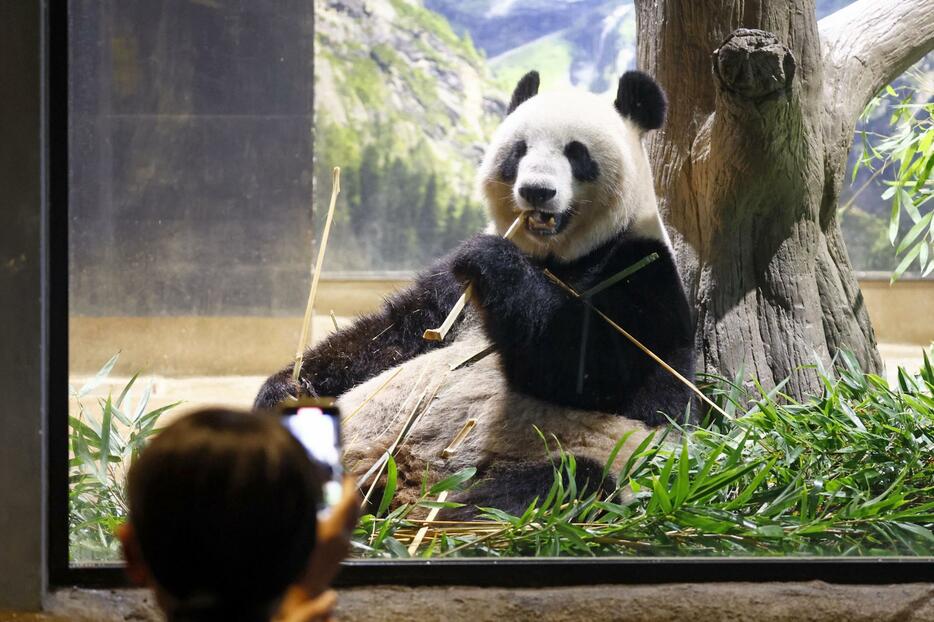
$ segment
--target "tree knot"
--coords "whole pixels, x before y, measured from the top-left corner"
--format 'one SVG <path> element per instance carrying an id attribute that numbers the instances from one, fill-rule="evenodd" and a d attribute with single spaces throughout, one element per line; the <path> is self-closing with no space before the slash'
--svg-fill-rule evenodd
<path id="1" fill-rule="evenodd" d="M 796 61 L 790 49 L 779 41 L 774 34 L 762 30 L 752 29 L 736 29 L 713 53 L 713 71 L 723 88 L 727 91 L 743 97 L 758 101 L 774 98 L 786 93 L 790 93 L 796 67 Z"/>

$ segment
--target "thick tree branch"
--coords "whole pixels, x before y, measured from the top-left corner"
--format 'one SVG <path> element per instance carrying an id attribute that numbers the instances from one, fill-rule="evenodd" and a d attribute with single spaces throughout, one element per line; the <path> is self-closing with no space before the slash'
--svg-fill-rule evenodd
<path id="1" fill-rule="evenodd" d="M 875 94 L 934 48 L 934 0 L 859 0 L 818 22 L 823 50 L 826 106 L 845 123 L 855 120 L 868 102 Z"/>
<path id="2" fill-rule="evenodd" d="M 790 93 L 796 67 L 796 62 L 792 53 L 774 34 L 757 29 L 738 29 L 732 33 L 713 54 L 713 69 L 720 85 L 728 92 L 756 101 L 778 97 L 782 93 Z"/>

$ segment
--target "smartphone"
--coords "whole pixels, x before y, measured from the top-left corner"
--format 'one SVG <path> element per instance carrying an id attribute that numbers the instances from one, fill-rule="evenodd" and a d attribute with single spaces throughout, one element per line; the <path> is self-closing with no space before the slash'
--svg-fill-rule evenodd
<path id="1" fill-rule="evenodd" d="M 324 481 L 322 492 L 322 512 L 326 512 L 341 499 L 343 474 L 340 426 L 340 411 L 334 399 L 327 399 L 305 399 L 281 407 L 282 423 L 305 448 L 313 462 L 322 470 Z"/>

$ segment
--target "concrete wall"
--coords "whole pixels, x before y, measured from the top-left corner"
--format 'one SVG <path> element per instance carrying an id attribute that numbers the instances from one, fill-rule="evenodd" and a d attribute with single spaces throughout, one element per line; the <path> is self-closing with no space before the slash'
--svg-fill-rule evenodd
<path id="1" fill-rule="evenodd" d="M 903 279 L 890 286 L 888 276 L 860 279 L 860 287 L 867 305 L 877 338 L 879 342 L 930 345 L 934 340 L 934 279 Z"/>
<path id="2" fill-rule="evenodd" d="M 93 373 L 117 351 L 121 351 L 121 368 L 124 372 L 142 370 L 147 374 L 170 375 L 265 375 L 290 361 L 301 331 L 301 316 L 283 317 L 204 317 L 182 316 L 108 317 L 72 316 L 70 361 L 72 373 L 83 374 Z M 934 340 L 934 280 L 903 280 L 890 287 L 886 280 L 869 279 L 860 281 L 879 342 L 927 346 Z M 401 278 L 373 279 L 322 279 L 318 296 L 315 335 L 321 337 L 333 328 L 327 313 L 332 310 L 346 323 L 350 317 L 374 310 L 386 295 L 406 285 L 407 281 Z M 912 357 L 918 351 L 910 347 Z"/>
<path id="3" fill-rule="evenodd" d="M 185 316 L 108 317 L 72 316 L 70 322 L 70 369 L 73 374 L 93 373 L 116 352 L 121 351 L 120 369 L 160 375 L 266 375 L 292 360 L 301 332 L 302 316 L 292 315 L 284 317 L 222 316 Z M 371 280 L 353 279 L 321 280 L 316 304 L 319 314 L 314 323 L 314 337 L 319 339 L 333 328 L 328 314 L 332 309 L 343 323 L 349 321 L 348 317 L 374 310 L 389 293 L 406 285 L 407 281 L 387 279 Z"/>
<path id="4" fill-rule="evenodd" d="M 258 304 L 300 310 L 307 290 L 294 284 L 307 282 L 312 233 L 311 211 L 313 142 L 313 2 L 306 0 L 216 2 L 70 0 L 70 199 L 70 307 L 75 313 L 112 315 L 175 314 L 255 314 Z"/>
<path id="5" fill-rule="evenodd" d="M 0 204 L 0 393 L 3 397 L 3 407 L 0 411 L 0 598 L 0 607 L 38 608 L 44 587 L 45 501 L 44 416 L 45 366 L 42 274 L 44 265 L 42 147 L 43 98 L 41 86 L 41 2 L 36 1 L 0 2 Z"/>

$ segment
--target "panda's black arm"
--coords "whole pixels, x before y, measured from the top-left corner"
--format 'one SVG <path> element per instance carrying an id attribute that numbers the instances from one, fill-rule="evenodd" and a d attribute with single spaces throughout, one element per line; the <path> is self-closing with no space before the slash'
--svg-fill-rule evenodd
<path id="1" fill-rule="evenodd" d="M 297 388 L 302 396 L 340 396 L 354 386 L 430 349 L 446 345 L 424 340 L 422 336 L 424 329 L 440 325 L 462 292 L 462 287 L 452 275 L 449 258 L 443 258 L 426 271 L 418 275 L 414 284 L 389 298 L 377 312 L 361 317 L 349 327 L 336 332 L 314 347 L 305 352 L 300 377 L 300 387 L 295 386 L 291 378 L 293 366 L 289 365 L 270 377 L 261 388 L 253 407 L 265 409 L 275 407 L 289 395 L 295 395 Z"/>
<path id="2" fill-rule="evenodd" d="M 574 407 L 615 413 L 653 425 L 665 423 L 665 414 L 681 420 L 692 394 L 688 388 L 632 343 L 595 315 L 590 316 L 588 330 L 584 330 L 584 315 L 590 311 L 574 304 L 581 302 L 574 299 L 570 306 L 562 307 L 548 330 L 549 337 L 504 357 L 507 361 L 507 373 L 513 386 L 542 399 Z M 627 240 L 614 249 L 598 276 L 598 282 L 632 265 L 652 252 L 659 252 L 659 259 L 593 298 L 594 305 L 686 378 L 693 379 L 694 355 L 692 318 L 673 259 L 665 245 L 657 241 Z M 584 279 L 579 288 L 583 289 L 597 284 Z M 528 360 L 529 365 L 515 363 Z"/>
<path id="3" fill-rule="evenodd" d="M 499 351 L 520 349 L 539 339 L 548 328 L 561 307 L 567 304 L 567 296 L 547 279 L 540 266 L 535 265 L 511 242 L 499 236 L 478 235 L 465 242 L 453 256 L 452 271 L 463 284 L 472 283 L 474 293 L 471 302 L 480 309 L 486 333 Z"/>
<path id="4" fill-rule="evenodd" d="M 485 236 L 475 239 L 454 258 L 453 268 L 460 279 L 469 278 L 474 284 L 477 305 L 482 307 L 485 329 L 503 359 L 505 375 L 514 389 L 535 397 L 565 406 L 614 412 L 655 424 L 663 419 L 658 410 L 680 417 L 691 393 L 653 361 L 598 318 L 591 317 L 587 337 L 583 342 L 585 306 L 545 278 L 540 266 L 533 264 L 512 244 Z M 596 296 L 593 303 L 685 376 L 693 377 L 693 336 L 688 308 L 670 251 L 659 241 L 621 239 L 574 264 L 554 267 L 555 273 L 580 290 L 587 289 L 657 251 L 660 258 L 619 284 Z"/>

